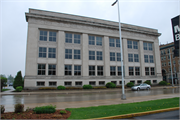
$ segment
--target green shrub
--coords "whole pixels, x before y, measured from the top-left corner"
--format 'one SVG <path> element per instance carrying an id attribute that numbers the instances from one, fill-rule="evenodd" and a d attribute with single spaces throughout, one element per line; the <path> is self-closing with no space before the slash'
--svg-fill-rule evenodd
<path id="1" fill-rule="evenodd" d="M 56 90 L 56 88 L 54 87 L 43 87 L 39 88 L 39 90 Z"/>
<path id="2" fill-rule="evenodd" d="M 92 86 L 90 85 L 83 85 L 83 89 L 92 89 Z"/>
<path id="3" fill-rule="evenodd" d="M 1 105 L 1 114 L 4 113 L 5 109 L 4 105 Z"/>
<path id="4" fill-rule="evenodd" d="M 55 110 L 56 106 L 48 105 L 49 106 L 36 107 L 35 106 L 34 111 L 36 114 L 49 113 L 53 113 L 57 110 L 56 109 Z"/>
<path id="5" fill-rule="evenodd" d="M 145 83 L 149 85 L 151 85 L 151 81 L 147 80 L 143 83 Z"/>
<path id="6" fill-rule="evenodd" d="M 160 80 L 159 85 L 167 85 L 167 82 L 165 81 L 161 81 Z"/>
<path id="7" fill-rule="evenodd" d="M 65 114 L 68 113 L 64 110 L 61 110 L 60 113 L 61 114 Z"/>
<path id="8" fill-rule="evenodd" d="M 114 83 L 110 82 L 109 81 L 106 85 L 107 88 L 116 88 L 116 85 Z"/>
<path id="9" fill-rule="evenodd" d="M 15 113 L 19 113 L 24 111 L 24 104 L 15 104 L 14 108 L 15 112 L 14 110 Z"/>
<path id="10" fill-rule="evenodd" d="M 16 91 L 19 92 L 21 92 L 23 88 L 22 86 L 18 86 L 17 88 L 16 86 Z"/>
<path id="11" fill-rule="evenodd" d="M 127 87 L 131 87 L 135 85 L 134 84 L 133 82 L 130 82 L 126 84 Z"/>
<path id="12" fill-rule="evenodd" d="M 58 90 L 62 90 L 67 89 L 63 86 L 58 86 L 57 88 Z"/>
<path id="13" fill-rule="evenodd" d="M 22 76 L 21 71 L 19 71 L 16 76 L 14 80 L 13 85 L 14 89 L 16 89 L 16 87 L 20 86 L 24 87 L 24 82 Z"/>

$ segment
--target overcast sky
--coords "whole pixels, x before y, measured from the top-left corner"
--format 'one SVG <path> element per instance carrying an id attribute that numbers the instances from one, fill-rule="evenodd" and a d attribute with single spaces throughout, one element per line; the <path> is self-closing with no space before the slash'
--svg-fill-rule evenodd
<path id="1" fill-rule="evenodd" d="M 117 5 L 112 7 L 111 4 L 116 0 L 0 0 L 0 60 L 0 74 L 11 75 L 15 76 L 20 69 L 24 77 L 25 73 L 25 62 L 27 34 L 27 26 L 28 24 L 25 19 L 25 12 L 29 12 L 29 8 L 65 13 L 95 18 L 108 20 L 113 21 L 118 21 Z M 171 18 L 176 17 L 174 16 L 180 15 L 180 0 L 120 0 L 120 8 L 121 22 L 124 23 L 140 26 L 157 29 L 160 34 L 162 34 L 159 38 L 159 43 L 164 44 L 168 43 L 173 42 L 172 30 L 171 25 Z"/>

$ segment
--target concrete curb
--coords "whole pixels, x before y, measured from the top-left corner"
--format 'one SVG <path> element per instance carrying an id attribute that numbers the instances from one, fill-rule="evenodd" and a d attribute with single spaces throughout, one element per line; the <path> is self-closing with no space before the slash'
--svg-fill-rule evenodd
<path id="1" fill-rule="evenodd" d="M 140 116 L 152 114 L 158 113 L 171 111 L 178 110 L 180 109 L 180 107 L 176 107 L 174 108 L 170 108 L 157 110 L 144 112 L 136 113 L 127 114 L 114 116 L 105 117 L 99 118 L 87 119 L 87 120 L 102 119 L 122 119 L 135 117 Z"/>

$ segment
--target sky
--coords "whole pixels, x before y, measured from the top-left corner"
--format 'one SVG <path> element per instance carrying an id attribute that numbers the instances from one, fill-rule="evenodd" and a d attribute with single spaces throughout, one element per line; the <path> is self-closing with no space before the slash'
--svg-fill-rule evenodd
<path id="1" fill-rule="evenodd" d="M 19 70 L 21 71 L 23 76 L 25 75 L 25 64 L 26 54 L 27 32 L 27 28 L 28 24 L 25 18 L 25 12 L 29 12 L 29 8 L 58 12 L 77 15 L 95 18 L 107 20 L 114 21 L 118 22 L 118 14 L 117 3 L 114 7 L 110 5 L 116 0 L 0 0 L 0 74 L 3 74 L 7 76 L 11 74 L 11 75 L 15 76 Z M 180 0 L 119 0 L 120 10 L 120 22 L 145 27 L 157 29 L 161 35 L 159 38 L 159 44 L 166 44 L 174 41 L 173 40 L 171 22 L 171 18 L 175 17 L 180 15 Z"/>

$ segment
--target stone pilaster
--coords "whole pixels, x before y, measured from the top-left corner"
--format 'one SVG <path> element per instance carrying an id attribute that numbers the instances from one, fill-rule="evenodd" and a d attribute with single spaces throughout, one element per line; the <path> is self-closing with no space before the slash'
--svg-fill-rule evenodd
<path id="1" fill-rule="evenodd" d="M 139 41 L 139 50 L 140 56 L 139 54 L 140 64 L 140 72 L 141 76 L 145 76 L 145 67 L 144 58 L 144 54 L 143 41 Z"/>
<path id="2" fill-rule="evenodd" d="M 88 73 L 89 69 L 88 65 L 89 61 L 88 63 L 89 60 L 88 57 L 89 55 L 88 50 L 89 52 L 88 47 L 88 34 L 82 34 L 82 49 L 81 47 L 82 53 L 82 68 L 81 73 L 82 71 L 82 76 L 88 76 Z"/>
<path id="3" fill-rule="evenodd" d="M 110 55 L 109 50 L 109 37 L 105 36 L 104 37 L 104 42 L 103 53 L 104 67 L 104 76 L 110 76 L 110 58 L 109 53 Z"/>

